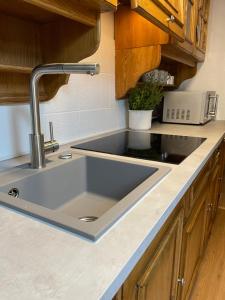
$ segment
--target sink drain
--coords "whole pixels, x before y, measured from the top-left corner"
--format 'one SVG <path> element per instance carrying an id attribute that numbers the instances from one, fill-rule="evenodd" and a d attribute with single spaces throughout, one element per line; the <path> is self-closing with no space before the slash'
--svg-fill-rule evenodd
<path id="1" fill-rule="evenodd" d="M 99 218 L 95 216 L 85 216 L 83 217 L 79 217 L 79 220 L 86 222 L 93 222 L 97 220 Z"/>
<path id="2" fill-rule="evenodd" d="M 13 196 L 11 197 L 18 198 L 19 196 L 19 190 L 18 189 L 14 187 L 15 188 L 12 188 L 9 190 L 8 195 Z"/>

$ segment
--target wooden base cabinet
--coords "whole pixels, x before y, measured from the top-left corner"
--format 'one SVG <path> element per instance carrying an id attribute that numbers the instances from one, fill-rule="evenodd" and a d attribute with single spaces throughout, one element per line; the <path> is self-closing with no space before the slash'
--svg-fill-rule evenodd
<path id="1" fill-rule="evenodd" d="M 191 289 L 200 261 L 203 251 L 204 236 L 205 218 L 205 209 L 207 197 L 207 193 L 201 195 L 193 209 L 193 212 L 190 217 L 184 228 L 183 236 L 182 249 L 181 269 L 180 278 L 180 292 L 181 296 L 180 299 L 189 299 L 189 293 Z"/>
<path id="2" fill-rule="evenodd" d="M 119 291 L 114 298 L 114 300 L 189 300 L 190 298 L 201 260 L 203 256 L 215 217 L 221 192 L 221 178 L 223 177 L 225 166 L 225 161 L 224 157 L 225 151 L 225 141 L 223 141 L 202 170 L 184 196 L 181 200 L 179 204 L 135 267 Z"/>
<path id="3" fill-rule="evenodd" d="M 210 196 L 212 204 L 211 205 L 211 215 L 212 223 L 213 223 L 215 218 L 218 207 L 219 200 L 220 194 L 220 166 L 216 166 L 213 173 L 212 177 L 212 181 L 210 185 Z"/>
<path id="4" fill-rule="evenodd" d="M 182 213 L 179 214 L 161 242 L 157 250 L 153 256 L 150 260 L 145 270 L 140 278 L 138 278 L 136 285 L 136 299 L 141 300 L 153 299 L 158 300 L 176 299 L 177 290 L 178 284 L 178 278 L 180 255 L 182 235 Z"/>
<path id="5" fill-rule="evenodd" d="M 216 215 L 222 190 L 222 186 L 224 173 L 224 167 L 225 163 L 224 159 L 225 153 L 225 142 L 223 141 L 216 151 L 214 153 L 212 157 L 210 166 L 209 183 L 209 191 L 206 209 L 206 225 L 205 229 L 206 243 L 210 234 L 212 226 L 214 222 Z"/>
<path id="6" fill-rule="evenodd" d="M 132 272 L 115 298 L 115 300 L 145 300 L 149 299 L 160 300 L 176 299 L 178 284 L 179 263 L 180 259 L 183 222 L 183 210 L 182 208 L 164 229 L 156 239 L 157 241 L 147 250 Z"/>

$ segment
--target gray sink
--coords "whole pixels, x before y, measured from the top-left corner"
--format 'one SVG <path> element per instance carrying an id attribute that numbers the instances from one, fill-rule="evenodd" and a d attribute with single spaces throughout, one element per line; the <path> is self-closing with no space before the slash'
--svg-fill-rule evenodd
<path id="1" fill-rule="evenodd" d="M 22 179 L 0 187 L 0 192 L 5 193 L 4 197 L 0 196 L 0 203 L 9 207 L 14 208 L 20 211 L 81 235 L 92 240 L 96 240 L 100 236 L 120 217 L 133 205 L 164 176 L 168 173 L 170 169 L 166 167 L 147 166 L 107 159 L 84 156 L 48 169 L 44 170 Z M 10 191 L 11 195 L 7 195 Z"/>

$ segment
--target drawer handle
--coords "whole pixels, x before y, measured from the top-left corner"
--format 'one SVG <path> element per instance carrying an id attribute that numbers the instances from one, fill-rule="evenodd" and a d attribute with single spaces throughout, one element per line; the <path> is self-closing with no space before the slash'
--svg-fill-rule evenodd
<path id="1" fill-rule="evenodd" d="M 213 208 L 213 204 L 211 202 L 209 205 L 208 203 L 207 210 L 209 213 Z"/>
<path id="2" fill-rule="evenodd" d="M 183 278 L 178 278 L 177 283 L 178 281 L 178 285 L 179 284 L 182 286 L 186 285 L 185 284 L 185 279 Z"/>
<path id="3" fill-rule="evenodd" d="M 175 22 L 175 18 L 174 15 L 171 15 L 171 16 L 167 18 L 167 22 L 175 23 L 173 22 Z"/>
<path id="4" fill-rule="evenodd" d="M 218 159 L 221 153 L 220 150 L 219 150 L 216 155 L 216 159 Z"/>

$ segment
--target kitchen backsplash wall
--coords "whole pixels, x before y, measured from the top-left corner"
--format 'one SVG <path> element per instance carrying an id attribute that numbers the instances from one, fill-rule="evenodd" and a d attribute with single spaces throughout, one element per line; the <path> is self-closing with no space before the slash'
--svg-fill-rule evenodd
<path id="1" fill-rule="evenodd" d="M 225 0 L 211 0 L 211 8 L 209 20 L 208 35 L 208 42 L 205 62 L 203 64 L 199 64 L 198 68 L 198 72 L 194 78 L 186 81 L 181 85 L 180 90 L 216 90 L 220 97 L 219 100 L 219 104 L 218 108 L 217 119 L 221 120 L 225 120 L 225 85 L 224 81 L 225 77 L 225 57 L 224 53 L 225 49 L 225 35 L 224 24 Z"/>
<path id="2" fill-rule="evenodd" d="M 103 132 L 126 127 L 126 105 L 125 101 L 115 101 L 115 69 L 114 20 L 113 14 L 109 13 L 102 14 L 101 43 L 97 52 L 91 57 L 83 61 L 89 62 L 98 62 L 101 66 L 101 74 L 93 77 L 82 75 L 73 75 L 70 77 L 69 84 L 61 88 L 54 99 L 41 105 L 42 130 L 45 135 L 46 139 L 49 138 L 48 125 L 48 121 L 53 121 L 54 127 L 55 137 L 61 144 Z M 224 16 L 225 6 L 225 0 L 219 0 L 215 1 L 211 1 L 211 12 L 209 20 L 208 37 L 208 46 L 205 63 L 198 66 L 198 73 L 194 78 L 186 81 L 180 87 L 181 90 L 216 90 L 220 96 L 217 119 L 225 119 L 225 86 L 224 82 L 225 74 L 225 58 L 224 54 L 225 44 Z M 30 132 L 30 118 L 28 105 L 9 105 L 7 106 L 0 106 L 0 120 L 1 124 L 0 135 L 0 160 L 18 156 L 29 152 L 29 142 L 28 135 Z"/>
<path id="3" fill-rule="evenodd" d="M 112 13 L 104 13 L 101 18 L 102 23 L 101 28 L 101 43 L 99 48 L 94 55 L 82 62 L 96 62 L 100 63 L 101 69 L 101 74 L 92 77 L 85 75 L 71 75 L 68 85 L 62 87 L 55 98 L 48 102 L 41 104 L 41 114 L 42 130 L 47 140 L 49 137 L 48 122 L 53 120 L 55 138 L 62 144 L 103 132 L 109 131 L 126 127 L 126 105 L 125 101 L 115 101 L 115 64 L 114 25 L 114 18 Z M 28 105 L 11 105 L 9 106 L 0 106 L 0 118 L 1 122 L 0 139 L 0 160 L 11 158 L 29 152 L 29 142 L 28 135 L 30 132 L 30 117 Z"/>

